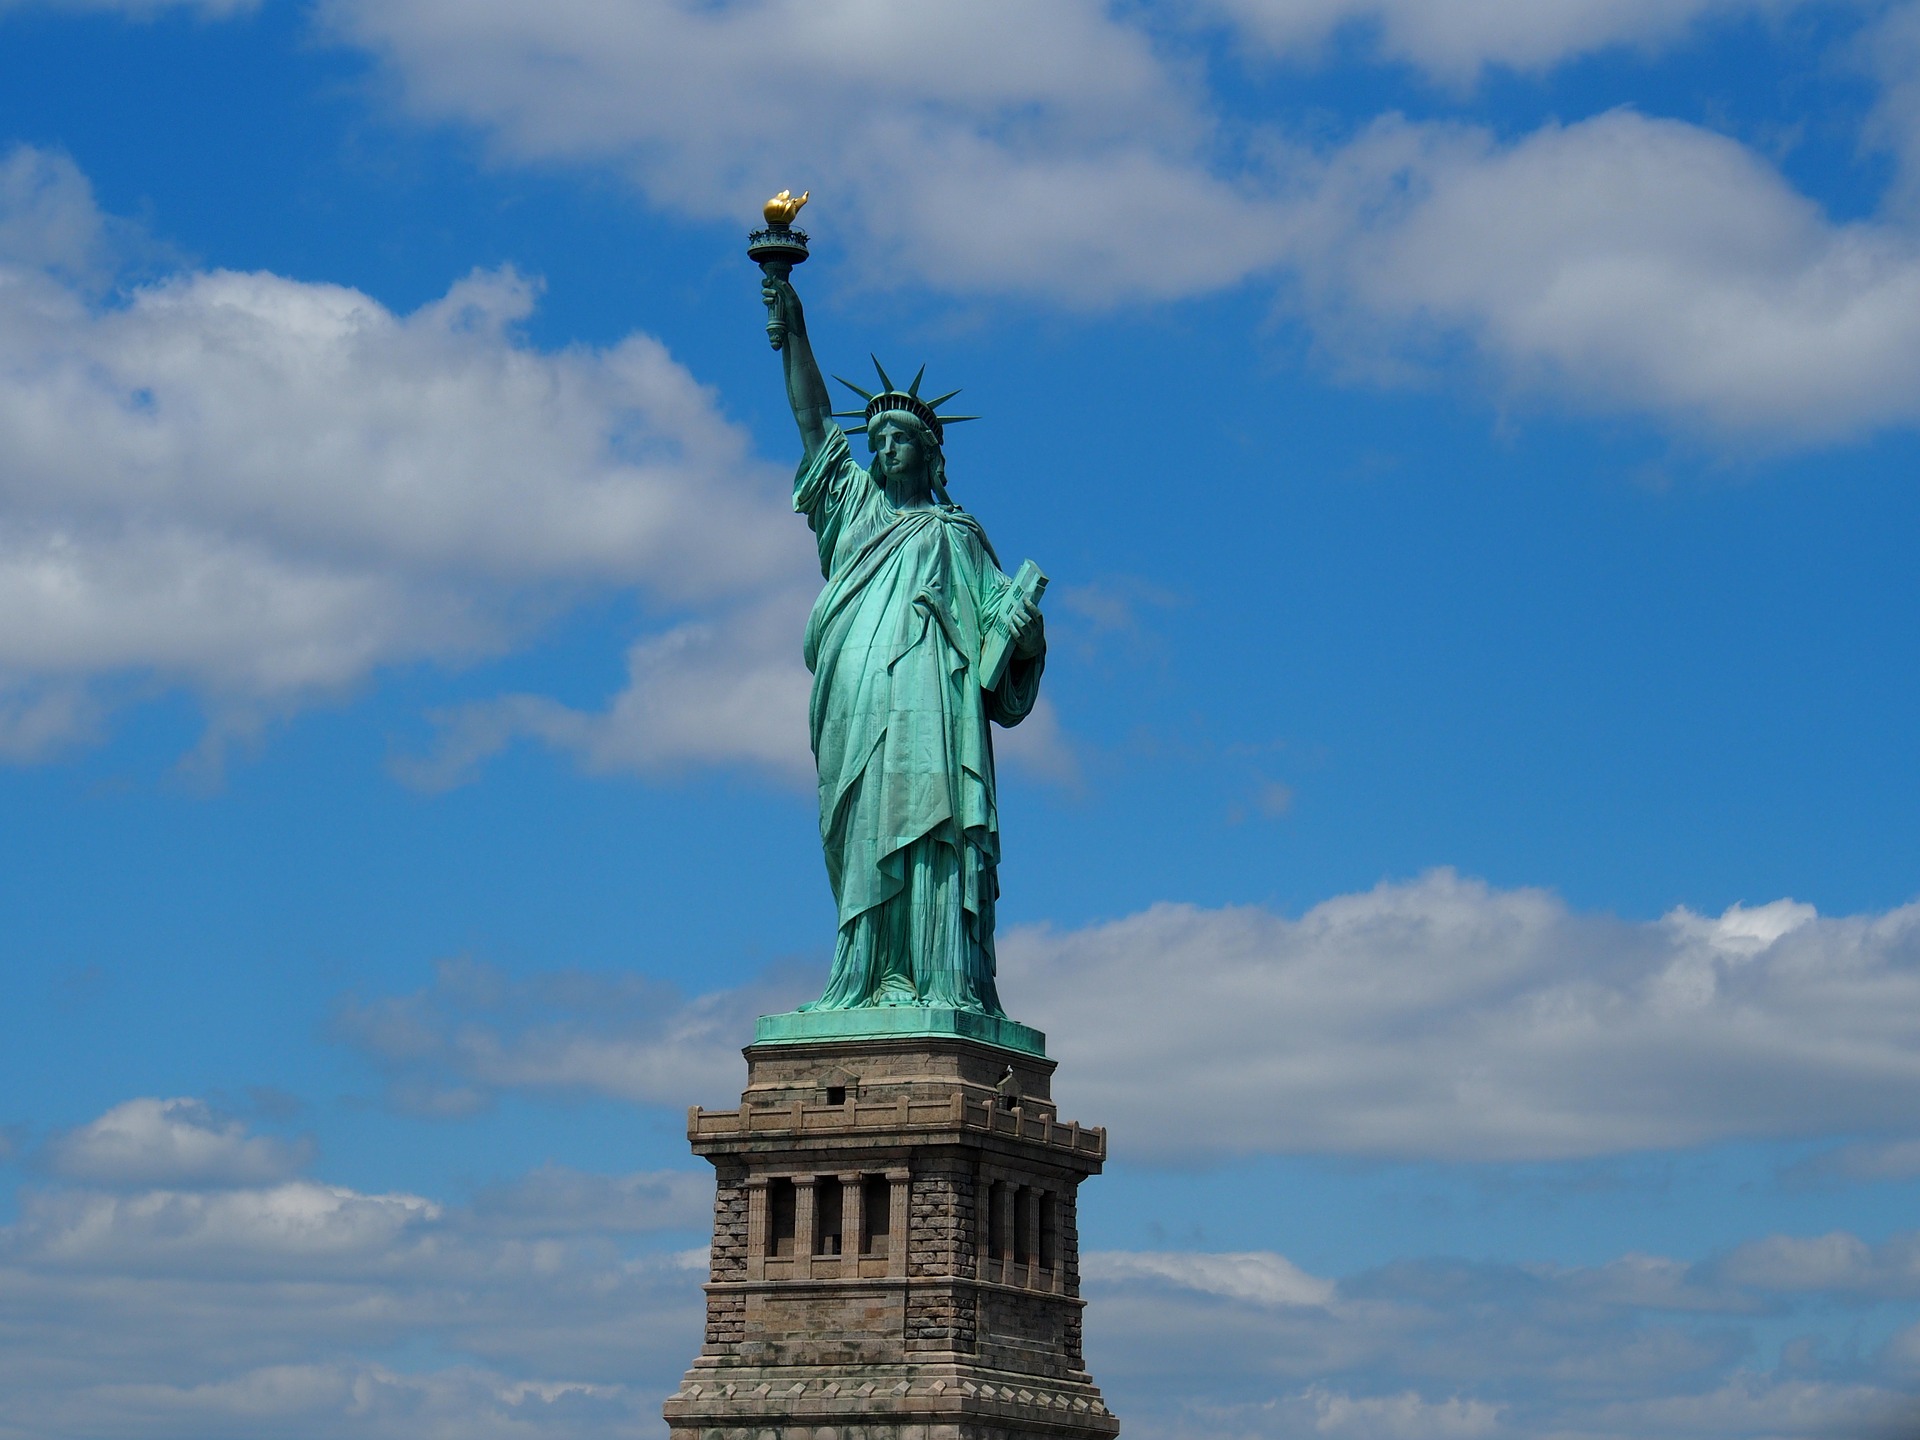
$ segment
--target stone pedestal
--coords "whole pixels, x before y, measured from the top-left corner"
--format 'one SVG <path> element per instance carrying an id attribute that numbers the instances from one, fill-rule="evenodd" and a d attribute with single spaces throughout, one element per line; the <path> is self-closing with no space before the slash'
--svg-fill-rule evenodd
<path id="1" fill-rule="evenodd" d="M 749 1081 L 738 1110 L 689 1112 L 689 1139 L 717 1170 L 717 1193 L 705 1345 L 664 1410 L 674 1440 L 1014 1440 L 1018 1437 L 1112 1437 L 1120 1429 L 1083 1366 L 1076 1213 L 1077 1186 L 1105 1160 L 1106 1132 L 1059 1121 L 1049 1096 L 1053 1061 L 961 1036 L 919 1036 L 760 1043 L 748 1048 Z"/>

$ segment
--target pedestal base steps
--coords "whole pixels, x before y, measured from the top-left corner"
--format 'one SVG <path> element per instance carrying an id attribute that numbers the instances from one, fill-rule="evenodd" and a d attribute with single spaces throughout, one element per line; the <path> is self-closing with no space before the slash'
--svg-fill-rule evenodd
<path id="1" fill-rule="evenodd" d="M 923 1035 L 754 1044 L 746 1050 L 750 1078 L 739 1109 L 689 1113 L 689 1141 L 716 1166 L 717 1190 L 705 1345 L 664 1409 L 673 1440 L 1012 1440 L 1018 1437 L 1112 1437 L 1120 1429 L 1083 1366 L 1076 1188 L 1105 1161 L 1106 1132 L 1059 1121 L 1050 1097 L 1052 1060 L 957 1035 Z"/>

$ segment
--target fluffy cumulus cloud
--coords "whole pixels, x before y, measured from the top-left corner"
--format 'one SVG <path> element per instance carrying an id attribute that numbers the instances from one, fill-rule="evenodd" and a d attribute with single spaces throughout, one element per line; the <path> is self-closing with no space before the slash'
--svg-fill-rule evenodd
<path id="1" fill-rule="evenodd" d="M 797 585 L 768 591 L 751 600 L 643 637 L 627 651 L 627 683 L 603 710 L 583 710 L 539 694 L 511 694 L 455 707 L 433 716 L 438 734 L 429 752 L 397 762 L 399 776 L 422 789 L 439 789 L 464 782 L 487 759 L 518 740 L 530 739 L 570 754 L 590 773 L 649 773 L 691 765 L 747 762 L 796 785 L 813 783 L 814 765 L 806 740 L 810 679 L 801 662 L 796 637 L 803 633 L 812 592 Z"/>
<path id="2" fill-rule="evenodd" d="M 1765 442 L 1830 439 L 1920 417 L 1920 391 L 1911 382 L 1920 352 L 1920 247 L 1910 232 L 1877 222 L 1835 224 L 1747 148 L 1695 126 L 1618 111 L 1502 144 L 1478 129 L 1382 122 L 1329 160 L 1303 210 L 1298 242 L 1304 302 L 1329 347 L 1351 359 L 1392 367 L 1423 351 L 1441 355 L 1464 337 L 1503 383 L 1569 396 L 1582 405 L 1666 414 L 1701 431 Z"/>
<path id="3" fill-rule="evenodd" d="M 965 292 L 1011 291 L 1089 307 L 1201 294 L 1266 274 L 1280 280 L 1332 353 L 1378 377 L 1469 350 L 1492 386 L 1541 391 L 1592 408 L 1644 413 L 1742 443 L 1820 443 L 1919 415 L 1920 255 L 1906 223 L 1836 223 L 1750 148 L 1694 125 L 1625 113 L 1594 116 L 1503 141 L 1466 126 L 1385 120 L 1335 144 L 1306 143 L 1269 117 L 1230 121 L 1200 75 L 1121 14 L 1099 4 L 916 6 L 760 0 L 741 5 L 455 4 L 432 0 L 329 0 L 335 33 L 382 56 L 414 113 L 476 125 L 514 158 L 618 165 L 660 202 L 697 217 L 740 221 L 768 190 L 802 177 L 817 189 L 822 222 L 861 257 L 861 273 Z M 1535 68 L 1609 46 L 1674 41 L 1705 17 L 1791 10 L 1788 0 L 1485 2 L 1441 7 L 1399 0 L 1221 0 L 1206 10 L 1261 46 L 1294 52 L 1350 25 L 1372 30 L 1385 54 L 1456 76 L 1493 62 Z M 1913 26 L 1907 15 L 1870 52 L 1887 90 L 1882 129 L 1910 132 L 1903 65 Z"/>
<path id="4" fill-rule="evenodd" d="M 108 1184 L 223 1184 L 266 1181 L 288 1177 L 304 1163 L 310 1147 L 250 1133 L 238 1119 L 219 1119 L 204 1102 L 190 1098 L 140 1098 L 124 1102 L 88 1124 L 55 1139 L 48 1147 L 47 1163 L 54 1172 L 69 1179 Z"/>
<path id="5" fill-rule="evenodd" d="M 1636 1254 L 1584 1269 L 1411 1259 L 1333 1280 L 1305 1276 L 1280 1255 L 1094 1254 L 1086 1258 L 1090 1359 L 1121 1416 L 1133 1432 L 1165 1437 L 1324 1435 L 1359 1440 L 1566 1435 L 1598 1440 L 1813 1436 L 1894 1437 L 1911 1433 L 1920 1413 L 1911 1358 L 1912 1290 L 1883 1303 L 1873 1322 L 1890 1338 L 1850 1355 L 1827 1351 L 1819 1307 L 1849 1292 L 1791 1280 L 1784 1288 L 1730 1256 L 1689 1264 Z M 1785 1341 L 1760 1351 L 1753 1326 L 1761 1316 Z M 1288 1277 L 1279 1287 L 1248 1282 L 1262 1273 Z M 1771 1237 L 1754 1248 L 1793 1246 L 1789 1237 Z"/>
<path id="6" fill-rule="evenodd" d="M 423 660 L 458 665 L 526 643 L 542 623 L 585 595 L 634 586 L 663 621 L 631 644 L 626 685 L 597 710 L 523 694 L 470 703 L 439 714 L 436 743 L 395 766 L 405 780 L 430 788 L 458 783 L 500 748 L 526 738 L 569 753 L 591 772 L 648 773 L 741 763 L 789 782 L 811 778 L 805 723 L 808 683 L 796 641 L 817 582 L 804 534 L 783 503 L 784 478 L 756 458 L 710 394 L 653 339 L 639 334 L 609 348 L 539 352 L 517 335 L 539 287 L 509 270 L 474 274 L 413 315 L 397 315 L 359 291 L 259 274 L 183 271 L 110 301 L 117 227 L 96 209 L 86 180 L 66 158 L 22 147 L 0 158 L 0 759 L 31 760 L 98 733 L 113 699 L 160 685 L 187 685 L 206 700 L 214 739 L 362 682 L 381 667 Z M 1044 774 L 1071 776 L 1072 756 L 1050 708 L 1008 750 Z"/>
<path id="7" fill-rule="evenodd" d="M 415 114 L 481 125 L 515 158 L 601 161 L 622 166 L 663 203 L 700 218 L 752 218 L 769 192 L 805 182 L 839 236 L 858 235 L 879 267 L 904 277 L 943 276 L 958 286 L 1047 290 L 1099 302 L 1117 286 L 1152 295 L 1181 294 L 1231 283 L 1272 258 L 1273 238 L 1237 186 L 1205 168 L 1208 126 L 1187 86 L 1168 72 L 1143 34 L 1113 20 L 1097 0 L 893 6 L 870 0 L 760 0 L 720 7 L 659 0 L 613 6 L 590 0 L 472 5 L 441 0 L 327 0 L 336 34 L 385 58 Z"/>
<path id="8" fill-rule="evenodd" d="M 1780 14 L 1805 0 L 1530 0 L 1522 5 L 1503 0 L 1458 0 L 1441 7 L 1419 0 L 1211 0 L 1211 9 L 1257 47 L 1283 55 L 1309 56 L 1341 32 L 1359 32 L 1383 58 L 1408 62 L 1452 82 L 1469 81 L 1490 64 L 1535 71 L 1610 47 L 1628 46 L 1651 50 L 1683 38 L 1699 23 L 1709 18 Z"/>
<path id="9" fill-rule="evenodd" d="M 513 159 L 617 166 L 659 203 L 694 218 L 739 222 L 769 190 L 802 178 L 867 276 L 1100 307 L 1207 293 L 1263 274 L 1278 278 L 1334 355 L 1381 376 L 1468 348 L 1492 385 L 1542 391 L 1593 408 L 1645 413 L 1743 443 L 1818 443 L 1916 419 L 1920 262 L 1907 204 L 1878 221 L 1835 222 L 1752 149 L 1696 125 L 1627 113 L 1594 115 L 1501 141 L 1468 126 L 1384 120 L 1337 144 L 1304 143 L 1271 118 L 1230 121 L 1199 71 L 1123 14 L 1096 3 L 887 6 L 868 0 L 758 0 L 732 5 L 325 0 L 328 33 L 378 55 L 413 114 L 477 126 Z M 1405 0 L 1219 0 L 1201 9 L 1256 46 L 1296 54 L 1357 25 L 1386 56 L 1459 77 L 1492 63 L 1535 69 L 1604 47 L 1675 42 L 1706 18 L 1784 13 L 1793 0 L 1555 0 L 1434 7 Z M 497 632 L 456 600 L 392 637 L 370 620 L 377 599 L 325 570 L 285 604 L 304 613 L 360 614 L 373 652 L 415 654 L 484 646 Z M 203 276 L 173 288 L 188 314 L 236 302 L 282 331 L 303 306 L 308 338 L 378 306 L 343 293 L 257 282 L 244 301 L 240 277 Z M 1872 134 L 1912 154 L 1914 6 L 1858 7 L 1877 14 L 1856 56 L 1883 88 Z M 594 760 L 626 745 L 625 732 L 523 708 L 469 717 L 450 754 L 483 746 L 488 733 L 544 734 Z M 494 337 L 527 302 L 523 288 L 502 275 L 471 283 L 466 298 L 384 323 L 417 343 L 460 311 Z M 81 722 L 71 692 L 13 702 L 17 746 Z M 229 588 L 258 589 L 258 557 L 225 556 Z M 356 417 L 389 440 L 395 416 L 334 411 L 330 428 Z M 619 351 L 574 362 L 569 378 L 613 367 Z M 321 644 L 308 663 L 321 670 L 356 667 Z M 525 424 L 524 395 L 494 430 Z M 253 389 L 285 383 L 284 357 Z M 123 376 L 122 404 L 152 388 Z"/>
<path id="10" fill-rule="evenodd" d="M 1787 900 L 1704 918 L 1682 909 L 1649 924 L 1574 913 L 1545 891 L 1499 891 L 1444 871 L 1324 902 L 1295 920 L 1260 909 L 1167 905 L 1080 932 L 1016 931 L 1002 947 L 1003 989 L 1024 1016 L 1056 1032 L 1073 1107 L 1120 1120 L 1134 1149 L 1166 1156 L 1260 1151 L 1460 1159 L 1555 1159 L 1701 1144 L 1731 1138 L 1920 1131 L 1920 906 L 1832 920 Z"/>
<path id="11" fill-rule="evenodd" d="M 181 271 L 112 301 L 99 298 L 112 264 L 112 228 L 94 207 L 85 178 L 63 157 L 20 148 L 0 160 L 0 716 L 0 753 L 29 756 L 82 732 L 115 682 L 188 684 L 234 724 L 355 685 L 381 665 L 427 660 L 455 663 L 500 652 L 587 589 L 634 585 L 661 610 L 721 615 L 804 573 L 805 546 L 789 544 L 776 480 L 717 411 L 714 399 L 650 337 L 638 335 L 605 349 L 535 350 L 516 335 L 538 287 L 510 271 L 474 274 L 416 313 L 399 316 L 356 290 L 259 274 Z M 724 745 L 685 753 L 713 707 L 733 707 L 724 676 L 759 674 L 760 651 L 729 652 L 724 624 L 701 649 L 708 687 L 668 687 L 612 723 L 635 764 L 706 758 Z"/>
<path id="12" fill-rule="evenodd" d="M 1546 891 L 1501 890 L 1442 871 L 1323 902 L 1295 920 L 1257 907 L 1210 909 L 1171 903 L 1085 930 L 1017 929 L 1001 938 L 1002 992 L 1016 1015 L 1049 1031 L 1063 1064 L 1061 1102 L 1070 1115 L 1115 1126 L 1131 1155 L 1180 1160 L 1283 1153 L 1465 1161 L 1562 1160 L 1727 1141 L 1879 1132 L 1885 1139 L 1822 1164 L 1837 1175 L 1903 1173 L 1920 1130 L 1920 905 L 1876 915 L 1824 918 L 1789 900 L 1704 917 L 1682 909 L 1650 923 L 1575 913 Z M 415 995 L 356 999 L 340 1011 L 337 1034 L 379 1062 L 397 1106 L 424 1113 L 467 1113 L 504 1089 L 596 1093 L 649 1103 L 682 1104 L 690 1089 L 722 1103 L 737 1086 L 735 1041 L 752 1014 L 792 1005 L 818 976 L 772 976 L 758 987 L 683 999 L 641 984 L 562 974 L 512 982 L 460 961 Z"/>
<path id="13" fill-rule="evenodd" d="M 640 1433 L 657 1424 L 658 1401 L 696 1345 L 711 1177 L 695 1173 L 594 1175 L 548 1166 L 453 1204 L 403 1192 L 367 1193 L 303 1178 L 177 1187 L 100 1189 L 89 1183 L 25 1190 L 0 1243 L 0 1436 L 111 1434 L 132 1437 L 413 1436 L 425 1433 L 552 1438 Z M 394 1364 L 393 1355 L 428 1346 L 434 1362 Z"/>

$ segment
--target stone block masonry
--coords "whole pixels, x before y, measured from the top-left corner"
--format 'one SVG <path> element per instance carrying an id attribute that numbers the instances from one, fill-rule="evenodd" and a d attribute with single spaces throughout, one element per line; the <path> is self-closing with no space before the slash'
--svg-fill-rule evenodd
<path id="1" fill-rule="evenodd" d="M 1120 1429 L 1083 1366 L 1076 1195 L 1080 1181 L 1099 1172 L 1106 1155 L 1105 1131 L 1059 1121 L 1049 1094 L 1053 1061 L 965 1037 L 937 1035 L 754 1045 L 747 1050 L 748 1084 L 738 1110 L 689 1112 L 689 1141 L 716 1169 L 716 1195 L 705 1343 L 665 1410 L 673 1440 L 1011 1440 L 1115 1436 Z"/>

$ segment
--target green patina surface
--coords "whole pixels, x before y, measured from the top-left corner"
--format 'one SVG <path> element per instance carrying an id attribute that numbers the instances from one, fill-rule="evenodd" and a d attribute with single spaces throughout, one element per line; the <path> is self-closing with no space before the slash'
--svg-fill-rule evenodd
<path id="1" fill-rule="evenodd" d="M 947 1036 L 971 1039 L 1042 1058 L 1046 1055 L 1044 1032 L 1004 1017 L 942 1007 L 868 1006 L 833 1010 L 795 1011 L 758 1017 L 755 1044 L 798 1043 L 831 1039 Z"/>
<path id="2" fill-rule="evenodd" d="M 834 416 L 797 294 L 778 266 L 769 266 L 764 292 L 804 450 L 792 501 L 813 532 L 824 584 L 805 633 L 805 660 L 812 673 L 811 738 L 818 769 L 821 840 L 839 920 L 832 971 L 823 995 L 797 1012 L 760 1019 L 759 1042 L 892 1035 L 964 1035 L 1035 1055 L 1045 1053 L 1041 1033 L 1007 1019 L 997 991 L 994 925 L 1001 848 L 991 724 L 1018 725 L 1036 705 L 1047 646 L 1038 603 L 1045 579 L 1032 566 L 1009 578 L 977 520 L 948 496 L 943 427 L 955 420 L 919 396 L 920 376 L 901 390 L 881 371 L 879 392 L 864 391 L 854 431 L 872 453 L 870 464 L 856 459 Z"/>

